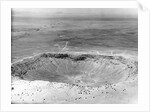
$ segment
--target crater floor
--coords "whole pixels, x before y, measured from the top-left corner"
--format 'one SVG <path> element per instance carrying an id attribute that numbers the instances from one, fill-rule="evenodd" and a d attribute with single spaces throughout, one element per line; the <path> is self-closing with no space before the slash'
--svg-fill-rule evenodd
<path id="1" fill-rule="evenodd" d="M 45 53 L 13 63 L 12 62 L 11 70 L 12 82 L 11 93 L 12 103 L 82 103 L 80 104 L 91 103 L 113 104 L 118 103 L 137 103 L 137 94 L 138 60 L 130 58 L 126 58 L 123 56 L 115 56 L 98 54 L 80 53 L 56 53 Z"/>

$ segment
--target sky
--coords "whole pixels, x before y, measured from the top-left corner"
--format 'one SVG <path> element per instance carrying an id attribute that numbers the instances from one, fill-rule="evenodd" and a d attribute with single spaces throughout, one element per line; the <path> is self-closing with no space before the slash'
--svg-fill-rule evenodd
<path id="1" fill-rule="evenodd" d="M 137 9 L 129 8 L 124 9 L 122 8 L 70 8 L 72 9 L 65 8 L 61 9 L 63 8 L 34 8 L 35 9 L 31 8 L 14 8 L 16 9 L 12 9 L 12 15 L 14 16 L 37 17 L 89 17 L 93 16 L 91 17 L 108 18 L 137 18 L 138 13 Z"/>

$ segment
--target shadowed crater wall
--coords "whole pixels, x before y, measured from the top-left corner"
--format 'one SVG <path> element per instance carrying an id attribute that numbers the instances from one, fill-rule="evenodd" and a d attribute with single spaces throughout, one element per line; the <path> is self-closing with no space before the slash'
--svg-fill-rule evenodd
<path id="1" fill-rule="evenodd" d="M 107 56 L 101 55 L 81 54 L 79 55 L 63 53 L 45 53 L 40 55 L 39 55 L 32 58 L 25 59 L 22 61 L 12 64 L 11 69 L 11 73 L 12 77 L 19 77 L 20 79 L 32 81 L 37 80 L 41 80 L 53 82 L 61 82 L 65 83 L 76 84 L 84 86 L 100 86 L 106 83 L 107 82 L 112 83 L 116 83 L 128 80 L 128 78 L 133 77 L 136 73 L 137 75 L 138 69 L 137 67 L 139 62 L 131 60 L 125 58 L 121 56 Z"/>

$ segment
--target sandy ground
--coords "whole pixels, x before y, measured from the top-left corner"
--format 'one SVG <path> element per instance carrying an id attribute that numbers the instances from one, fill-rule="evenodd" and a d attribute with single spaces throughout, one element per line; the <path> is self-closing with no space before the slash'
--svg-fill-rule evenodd
<path id="1" fill-rule="evenodd" d="M 64 62 L 62 66 L 61 65 L 62 61 L 60 58 L 57 62 L 55 59 L 55 63 L 57 66 L 57 73 L 53 74 L 55 70 L 52 65 L 47 65 L 49 59 L 45 62 L 42 58 L 42 62 L 38 62 L 42 64 L 42 70 L 40 75 L 38 70 L 38 74 L 33 72 L 27 74 L 27 76 L 13 75 L 12 78 L 12 103 L 68 103 L 77 103 L 84 104 L 89 103 L 116 104 L 120 104 L 137 103 L 137 96 L 138 86 L 137 87 L 138 80 L 137 76 L 138 77 L 137 73 L 133 73 L 137 66 L 131 64 L 131 66 L 129 63 L 133 61 L 137 62 L 137 58 L 128 58 L 132 55 L 128 55 L 128 56 L 127 60 L 130 62 L 125 63 L 124 61 L 126 67 L 128 64 L 134 69 L 128 70 L 125 66 L 125 69 L 121 70 L 124 66 L 125 65 L 120 65 L 118 66 L 123 67 L 119 69 L 117 66 L 111 64 L 106 66 L 104 63 L 110 62 L 107 60 L 100 64 L 95 65 L 96 67 L 94 70 L 94 65 L 85 60 L 86 64 L 81 65 L 83 64 L 78 65 L 80 69 L 75 68 L 74 64 L 70 61 L 66 66 Z M 96 75 L 87 76 L 87 74 L 83 76 L 83 74 L 79 75 L 78 74 L 78 73 L 71 76 L 70 71 L 75 69 L 78 71 L 84 71 L 83 68 L 88 74 L 92 74 L 91 70 L 92 71 L 96 70 L 98 71 L 94 73 L 92 73 Z M 73 54 L 71 52 L 69 53 L 76 56 L 81 55 L 81 52 L 76 52 L 78 53 L 73 52 Z M 30 59 L 25 59 L 21 61 L 23 62 L 27 62 L 32 59 L 33 58 L 28 58 Z M 63 66 L 70 67 L 68 71 Z M 116 70 L 112 70 L 116 68 L 109 68 L 109 66 L 112 67 L 117 67 Z M 113 61 L 117 64 L 121 63 L 119 62 Z M 89 54 L 93 55 L 94 53 L 93 52 L 89 53 Z M 45 64 L 50 67 L 47 68 L 44 64 Z M 50 72 L 44 72 L 48 70 L 46 69 L 50 70 Z M 106 54 L 103 56 L 111 56 Z M 79 81 L 80 79 L 80 82 L 73 81 L 75 80 Z M 84 52 L 83 52 L 82 54 L 88 54 Z M 119 55 L 115 55 L 116 58 Z M 28 60 L 28 61 L 24 61 L 24 60 Z M 15 66 L 16 62 L 13 66 Z M 75 73 L 75 71 L 71 72 Z M 89 66 L 86 65 L 88 64 Z M 38 66 L 40 65 L 35 65 Z"/>
<path id="2" fill-rule="evenodd" d="M 63 83 L 59 83 L 43 81 L 26 81 L 22 80 L 16 81 L 13 83 L 12 82 L 12 87 L 16 89 L 12 90 L 12 103 L 58 103 L 90 103 L 90 104 L 94 103 L 113 104 L 120 104 L 137 103 L 137 88 L 136 83 L 137 85 L 137 79 L 131 82 L 127 82 L 109 85 L 105 85 L 101 87 L 93 87 L 95 88 L 88 87 L 74 86 L 67 84 Z"/>
<path id="3" fill-rule="evenodd" d="M 57 19 L 49 18 L 36 18 L 18 17 L 13 16 L 12 19 L 11 49 L 12 71 L 11 77 L 12 77 L 11 99 L 11 103 L 71 103 L 69 104 L 75 103 L 84 104 L 88 103 L 111 104 L 121 104 L 138 103 L 138 70 L 137 66 L 138 60 L 138 20 L 117 20 L 113 21 L 109 20 L 105 21 L 105 20 L 90 19 L 84 20 L 72 18 L 67 20 L 58 18 Z M 48 59 L 43 58 L 36 64 L 28 70 L 24 64 L 24 62 L 34 62 L 38 57 L 44 53 L 50 53 L 48 52 L 59 53 L 64 53 L 71 54 L 77 56 L 81 54 L 86 54 L 99 55 L 119 57 L 119 56 L 124 57 L 122 62 L 118 61 L 114 61 L 110 59 L 105 59 L 100 61 L 101 64 L 92 63 L 88 61 L 84 63 L 76 65 L 76 64 L 72 62 L 57 59 L 53 59 L 49 58 Z M 81 77 L 84 73 L 79 72 L 83 70 L 87 74 L 93 70 L 98 71 L 94 77 L 88 76 Z M 129 76 L 129 74 L 136 68 L 136 72 Z M 95 85 L 93 84 L 98 80 L 102 81 Z M 106 83 L 101 77 L 105 79 L 110 79 Z M 124 64 L 124 60 L 129 60 Z M 78 81 L 82 79 L 83 83 Z M 74 68 L 75 64 L 78 69 Z M 112 66 L 112 62 L 116 64 Z M 70 66 L 70 70 L 66 69 Z M 35 68 L 39 70 L 31 70 Z M 68 75 L 73 75 L 72 78 Z M 78 74 L 78 77 L 74 76 Z M 72 71 L 74 72 L 67 72 Z"/>

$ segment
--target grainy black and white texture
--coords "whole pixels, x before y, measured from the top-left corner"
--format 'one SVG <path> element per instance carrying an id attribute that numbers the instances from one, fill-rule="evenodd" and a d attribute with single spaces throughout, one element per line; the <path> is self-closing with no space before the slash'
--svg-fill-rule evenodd
<path id="1" fill-rule="evenodd" d="M 80 9 L 76 8 L 66 9 L 68 8 L 60 9 L 43 8 L 29 9 L 16 8 L 11 10 L 11 51 L 11 104 L 31 104 L 29 103 L 37 104 L 86 104 L 125 104 L 138 103 L 138 14 L 137 9 L 109 8 L 84 8 Z"/>

